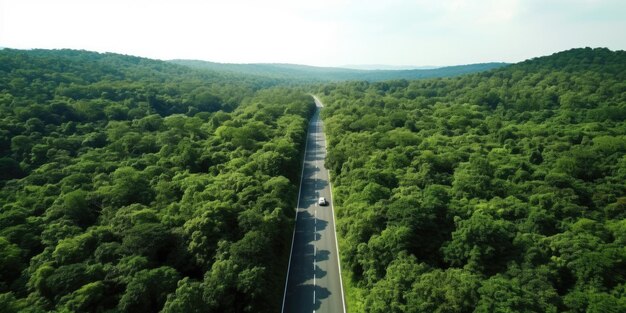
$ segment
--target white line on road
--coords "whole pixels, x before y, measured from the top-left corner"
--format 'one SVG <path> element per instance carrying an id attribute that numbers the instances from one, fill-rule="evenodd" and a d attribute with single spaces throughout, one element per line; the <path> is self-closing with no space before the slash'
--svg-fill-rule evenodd
<path id="1" fill-rule="evenodd" d="M 339 279 L 342 307 L 342 311 L 345 313 L 346 309 L 341 272 L 336 226 L 334 222 L 334 211 L 332 195 L 332 185 L 330 181 L 330 176 L 327 169 L 322 169 L 323 163 L 323 158 L 326 154 L 325 146 L 327 142 L 319 116 L 319 110 L 313 117 L 314 122 L 307 130 L 307 138 L 305 146 L 305 158 L 308 155 L 314 157 L 314 159 L 306 162 L 307 170 L 311 167 L 315 168 L 314 177 L 314 182 L 313 186 L 316 197 L 319 197 L 321 192 L 325 192 L 325 187 L 318 183 L 318 177 L 328 181 L 329 194 L 324 196 L 330 197 L 330 211 L 324 210 L 331 213 L 332 230 L 335 234 L 336 256 L 339 273 Z M 317 220 L 316 215 L 316 210 L 319 205 L 317 201 L 314 201 L 315 205 L 314 210 L 314 214 L 315 218 L 314 223 L 315 227 L 314 240 L 313 244 L 314 248 L 314 257 L 313 268 L 314 280 L 313 301 L 314 307 L 316 303 L 316 256 L 317 250 L 316 246 L 317 236 L 316 224 Z M 287 278 L 285 285 L 285 290 L 283 300 L 283 306 L 281 312 L 284 312 L 289 274 L 295 236 L 295 227 L 294 230 L 294 236 L 292 240 Z M 308 153 L 307 148 L 309 140 L 314 144 L 320 144 L 320 148 L 316 147 L 313 151 L 314 155 Z M 300 203 L 300 199 L 302 188 L 303 178 L 301 178 L 300 187 L 298 198 L 298 207 L 296 210 L 296 220 L 299 218 L 297 213 Z M 303 176 L 305 165 L 305 159 L 303 160 L 302 176 Z M 317 107 L 323 107 L 320 101 Z M 306 182 L 308 188 L 309 184 L 308 178 Z M 309 130 L 313 130 L 312 134 L 308 133 Z M 319 101 L 314 96 L 316 103 Z M 326 170 L 326 174 L 321 172 Z M 313 309 L 313 313 L 317 310 Z M 303 207 L 304 210 L 308 210 Z"/>

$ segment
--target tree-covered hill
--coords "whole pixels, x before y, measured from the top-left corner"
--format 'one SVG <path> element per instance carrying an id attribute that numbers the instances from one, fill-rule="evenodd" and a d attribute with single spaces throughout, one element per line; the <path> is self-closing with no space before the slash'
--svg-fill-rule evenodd
<path id="1" fill-rule="evenodd" d="M 239 75 L 195 70 L 170 63 L 120 55 L 67 50 L 53 51 L 41 50 L 23 51 L 6 49 L 0 51 L 0 312 L 276 312 L 280 306 L 289 249 L 301 155 L 307 122 L 315 107 L 311 98 L 298 89 L 270 88 L 278 82 Z"/>
<path id="2" fill-rule="evenodd" d="M 233 70 L 209 70 L 129 56 L 68 50 L 0 50 L 0 307 L 2 312 L 278 312 L 283 288 L 301 156 L 307 123 L 315 104 L 299 87 L 284 87 L 294 81 L 332 80 L 280 66 L 245 75 Z M 327 83 L 317 90 L 327 106 L 323 111 L 329 143 L 327 165 L 332 172 L 342 258 L 348 286 L 348 305 L 351 312 L 618 312 L 626 311 L 626 52 L 601 49 L 576 49 L 480 73 L 457 77 L 406 81 Z"/>
<path id="3" fill-rule="evenodd" d="M 352 312 L 626 312 L 626 52 L 587 48 L 570 50 L 491 71 L 454 78 L 409 81 L 401 80 L 376 83 L 356 82 L 331 84 L 320 88 L 319 93 L 326 106 L 323 112 L 329 144 L 326 163 L 332 173 L 342 263 L 348 286 L 348 304 Z"/>
<path id="4" fill-rule="evenodd" d="M 360 81 L 379 81 L 395 79 L 418 79 L 444 77 L 448 77 L 490 70 L 508 65 L 505 63 L 491 63 L 475 64 L 452 66 L 430 69 L 394 70 L 360 70 L 343 68 L 321 67 L 287 64 L 268 64 L 262 63 L 254 64 L 240 64 L 218 63 L 194 60 L 173 60 L 172 63 L 188 66 L 192 68 L 203 69 L 215 71 L 257 76 L 302 83 L 357 80 Z"/>

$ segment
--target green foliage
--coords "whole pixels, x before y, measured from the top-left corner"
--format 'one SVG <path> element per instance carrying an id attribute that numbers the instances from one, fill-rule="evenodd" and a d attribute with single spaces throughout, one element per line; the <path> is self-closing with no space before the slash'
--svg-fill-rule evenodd
<path id="1" fill-rule="evenodd" d="M 180 279 L 178 272 L 174 269 L 169 267 L 161 267 L 153 269 L 140 271 L 134 275 L 132 279 L 128 284 L 125 291 L 120 300 L 119 309 L 123 312 L 152 312 L 159 311 L 163 306 L 169 293 L 173 292 L 176 288 L 177 281 Z"/>
<path id="2" fill-rule="evenodd" d="M 0 293 L 0 304 L 2 304 L 2 312 L 5 313 L 15 313 L 20 312 L 20 307 L 13 293 L 9 292 L 7 293 Z"/>
<path id="3" fill-rule="evenodd" d="M 101 306 L 106 294 L 106 288 L 102 281 L 97 281 L 95 282 L 86 284 L 71 294 L 61 299 L 60 303 L 65 303 L 64 305 L 67 310 L 74 312 L 97 311 L 99 306 Z"/>
<path id="4" fill-rule="evenodd" d="M 459 220 L 456 224 L 456 229 L 452 234 L 452 239 L 442 248 L 446 261 L 455 266 L 465 266 L 469 269 L 485 273 L 489 273 L 498 272 L 505 268 L 509 257 L 512 253 L 514 232 L 514 224 L 505 220 L 494 220 L 492 217 L 477 210 L 473 212 L 472 216 L 466 220 Z"/>
<path id="5" fill-rule="evenodd" d="M 420 276 L 413 284 L 410 291 L 406 294 L 407 302 L 407 312 L 470 312 L 474 306 L 478 297 L 476 291 L 480 283 L 478 276 L 459 269 L 449 269 L 444 271 L 436 269 Z"/>
<path id="6" fill-rule="evenodd" d="M 347 300 L 350 307 L 369 312 L 624 312 L 626 272 L 624 259 L 626 197 L 626 150 L 624 146 L 626 107 L 626 52 L 584 48 L 572 50 L 490 71 L 456 78 L 373 83 L 361 82 L 334 83 L 319 87 L 318 94 L 326 105 L 322 112 L 330 145 L 325 164 L 331 172 L 343 270 L 350 272 L 348 285 L 359 289 L 346 294 L 363 296 Z"/>
<path id="7" fill-rule="evenodd" d="M 0 158 L 0 180 L 5 180 L 9 179 L 18 178 L 22 176 L 22 171 L 18 162 L 13 159 L 9 157 Z"/>
<path id="8" fill-rule="evenodd" d="M 429 267 L 423 264 L 418 264 L 414 256 L 401 253 L 397 258 L 390 263 L 386 270 L 386 274 L 383 279 L 376 282 L 371 291 L 369 296 L 366 300 L 366 306 L 371 313 L 380 312 L 406 312 L 411 309 L 407 305 L 407 295 L 411 290 L 414 283 L 421 275 L 429 271 Z"/>
<path id="9" fill-rule="evenodd" d="M 199 70 L 164 62 L 126 56 L 66 50 L 4 50 L 0 54 L 0 304 L 8 312 L 132 311 L 201 312 L 276 312 L 280 305 L 307 122 L 314 109 L 313 100 L 298 87 L 272 87 L 287 81 Z M 374 312 L 623 312 L 626 306 L 626 223 L 626 145 L 625 53 L 602 49 L 576 49 L 494 70 L 455 78 L 405 81 L 335 83 L 319 86 L 329 146 L 326 163 L 332 175 L 343 266 L 362 299 L 355 307 Z M 443 75 L 448 76 L 464 69 L 457 68 Z"/>
<path id="10" fill-rule="evenodd" d="M 17 277 L 20 266 L 20 255 L 21 251 L 20 248 L 3 237 L 0 237 L 0 290 L 4 291 L 8 288 L 7 284 L 13 281 Z"/>
<path id="11" fill-rule="evenodd" d="M 178 281 L 178 286 L 174 295 L 169 294 L 167 301 L 164 306 L 162 312 L 167 313 L 184 313 L 188 312 L 193 313 L 199 313 L 206 312 L 205 309 L 206 306 L 202 297 L 203 285 L 199 282 L 190 281 L 188 277 Z"/>
<path id="12" fill-rule="evenodd" d="M 118 55 L 66 50 L 5 50 L 0 50 L 0 256 L 0 310 L 27 312 L 207 312 L 246 311 L 276 312 L 280 305 L 289 250 L 296 196 L 307 123 L 314 110 L 314 100 L 301 89 L 274 87 L 279 81 L 239 75 L 201 71 L 160 61 Z"/>
<path id="13" fill-rule="evenodd" d="M 475 312 L 557 312 L 559 302 L 557 292 L 547 279 L 548 272 L 544 267 L 536 271 L 532 270 L 511 271 L 512 277 L 506 277 L 500 274 L 495 275 L 484 281 L 479 289 L 480 299 L 476 307 Z"/>

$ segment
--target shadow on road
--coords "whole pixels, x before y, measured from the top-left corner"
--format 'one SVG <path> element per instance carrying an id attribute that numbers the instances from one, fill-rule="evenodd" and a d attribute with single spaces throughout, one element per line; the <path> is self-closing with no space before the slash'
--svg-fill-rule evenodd
<path id="1" fill-rule="evenodd" d="M 292 303 L 293 312 L 311 312 L 320 308 L 321 304 L 321 300 L 328 298 L 332 294 L 328 289 L 319 286 L 315 286 L 311 284 L 307 284 L 297 287 L 302 289 L 299 291 L 307 295 L 311 295 L 311 297 L 307 299 L 301 299 L 301 303 Z M 313 297 L 313 292 L 315 289 L 315 299 Z"/>
<path id="2" fill-rule="evenodd" d="M 321 145 L 317 143 L 310 143 L 309 146 L 313 151 L 313 149 L 317 152 L 308 152 L 307 155 L 306 161 L 311 161 L 324 160 L 326 153 Z"/>
<path id="3" fill-rule="evenodd" d="M 316 262 L 320 262 L 329 260 L 330 252 L 331 251 L 325 250 L 318 250 L 315 256 L 315 260 Z"/>
<path id="4" fill-rule="evenodd" d="M 328 216 L 326 207 L 318 207 L 318 197 L 331 198 L 328 180 L 328 175 L 324 168 L 324 161 L 326 154 L 323 131 L 318 109 L 313 117 L 308 130 L 308 140 L 297 211 L 297 218 L 290 261 L 290 265 L 285 293 L 284 313 L 303 312 L 312 312 L 316 310 L 326 310 L 337 311 L 338 299 L 328 299 L 333 293 L 327 288 L 331 288 L 333 292 L 341 293 L 341 288 L 336 289 L 335 285 L 328 283 L 334 279 L 336 266 L 331 260 L 331 251 L 326 249 L 334 249 L 332 236 L 328 234 L 329 221 L 320 219 L 315 216 Z"/>
<path id="5" fill-rule="evenodd" d="M 317 232 L 325 230 L 328 224 L 327 221 L 316 218 L 307 211 L 300 211 L 298 214 L 298 227 L 295 233 L 308 233 L 313 234 L 316 228 Z"/>
<path id="6" fill-rule="evenodd" d="M 319 266 L 316 265 L 314 270 L 315 276 L 317 279 L 325 277 L 327 275 L 327 271 L 322 270 Z"/>
<path id="7" fill-rule="evenodd" d="M 294 260 L 298 260 L 297 262 L 293 262 L 289 281 L 290 289 L 294 292 L 299 292 L 300 284 L 307 283 L 314 278 L 314 273 L 316 278 L 325 277 L 326 273 L 318 266 L 314 268 L 312 267 L 314 263 L 325 261 L 329 259 L 330 251 L 323 249 L 319 249 L 315 251 L 314 241 L 320 240 L 321 236 L 320 232 L 324 230 L 328 226 L 328 222 L 314 217 L 306 211 L 299 212 L 294 245 L 293 256 Z"/>

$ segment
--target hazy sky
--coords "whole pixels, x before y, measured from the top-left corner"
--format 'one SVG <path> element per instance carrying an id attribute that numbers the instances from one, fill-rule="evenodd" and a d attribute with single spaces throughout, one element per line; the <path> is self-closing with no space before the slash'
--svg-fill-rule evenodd
<path id="1" fill-rule="evenodd" d="M 208 0 L 202 1 L 176 0 L 0 0 L 0 46 L 15 48 L 67 48 L 115 52 L 161 59 L 179 58 L 241 63 L 256 62 L 277 62 L 332 66 L 352 64 L 424 65 L 448 65 L 496 61 L 514 62 L 575 47 L 607 47 L 613 50 L 626 50 L 626 0 L 329 0 Z"/>

